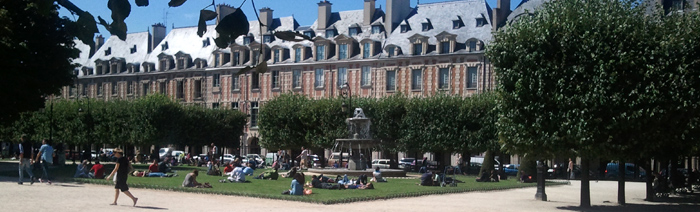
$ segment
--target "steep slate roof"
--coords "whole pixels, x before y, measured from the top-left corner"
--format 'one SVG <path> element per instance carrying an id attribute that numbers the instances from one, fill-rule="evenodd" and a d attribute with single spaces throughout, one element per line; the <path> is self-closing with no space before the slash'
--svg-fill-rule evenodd
<path id="1" fill-rule="evenodd" d="M 489 7 L 485 0 L 465 0 L 463 1 L 457 1 L 422 4 L 417 5 L 405 20 L 411 27 L 410 31 L 402 33 L 400 29 L 400 25 L 389 35 L 385 42 L 385 46 L 391 44 L 395 45 L 401 48 L 405 55 L 409 54 L 410 44 L 408 38 L 416 34 L 418 34 L 429 37 L 429 45 L 435 45 L 438 43 L 435 36 L 443 31 L 457 35 L 456 42 L 463 43 L 472 37 L 482 41 L 486 44 L 492 40 L 492 36 L 491 32 L 492 28 Z M 465 25 L 458 29 L 453 29 L 452 21 L 457 19 L 459 15 L 463 21 Z M 433 28 L 427 31 L 422 31 L 422 23 L 429 18 Z M 476 18 L 485 17 L 487 24 L 480 27 L 476 27 Z"/>
<path id="2" fill-rule="evenodd" d="M 194 60 L 198 58 L 206 60 L 210 67 L 213 63 L 213 57 L 212 52 L 217 49 L 216 45 L 213 39 L 216 38 L 216 34 L 215 25 L 207 25 L 207 31 L 201 38 L 197 34 L 197 26 L 172 29 L 160 43 L 156 45 L 151 54 L 147 57 L 146 62 L 156 63 L 156 69 L 159 69 L 158 55 L 162 53 L 173 56 L 178 52 L 182 52 L 190 55 L 192 60 Z M 203 41 L 208 38 L 210 41 L 210 46 L 203 47 Z M 163 51 L 161 46 L 167 42 L 168 46 L 168 49 Z"/>
<path id="3" fill-rule="evenodd" d="M 72 61 L 73 63 L 79 65 L 75 68 L 79 70 L 83 68 L 82 67 L 86 66 L 91 67 L 89 66 L 88 66 L 90 58 L 89 56 L 90 50 L 90 46 L 85 44 L 81 41 L 76 39 L 75 41 L 74 39 L 75 47 L 75 48 L 81 51 L 78 58 L 77 58 Z M 83 76 L 83 75 L 82 71 L 79 71 L 79 76 Z"/>
<path id="4" fill-rule="evenodd" d="M 516 8 L 516 9 L 512 11 L 509 15 L 506 20 L 509 23 L 514 19 L 519 16 L 526 12 L 531 13 L 532 13 L 540 7 L 545 3 L 551 1 L 549 0 L 523 0 Z"/>
<path id="5" fill-rule="evenodd" d="M 363 39 L 367 38 L 371 38 L 376 40 L 380 40 L 384 37 L 384 33 L 374 34 L 371 33 L 371 25 L 365 26 L 363 24 L 363 10 L 352 10 L 350 11 L 332 12 L 329 20 L 327 29 L 335 28 L 338 34 L 349 35 L 349 28 L 352 26 L 360 26 L 361 31 L 356 35 L 351 37 L 359 42 Z M 380 18 L 385 13 L 380 9 L 376 7 L 375 12 L 373 18 L 373 22 Z M 325 30 L 315 30 L 316 36 L 320 36 L 325 38 Z M 318 29 L 318 20 L 316 20 L 311 27 L 313 29 Z"/>
<path id="6" fill-rule="evenodd" d="M 139 63 L 139 64 L 145 60 L 148 54 L 148 48 L 149 32 L 141 32 L 137 33 L 129 33 L 125 41 L 120 40 L 117 36 L 110 36 L 105 42 L 95 53 L 90 59 L 90 67 L 94 67 L 95 60 L 99 59 L 104 61 L 109 60 L 112 58 L 124 58 L 126 63 Z M 105 50 L 110 49 L 111 47 L 111 55 L 105 55 Z M 135 45 L 137 50 L 135 53 L 131 53 L 131 50 Z"/>

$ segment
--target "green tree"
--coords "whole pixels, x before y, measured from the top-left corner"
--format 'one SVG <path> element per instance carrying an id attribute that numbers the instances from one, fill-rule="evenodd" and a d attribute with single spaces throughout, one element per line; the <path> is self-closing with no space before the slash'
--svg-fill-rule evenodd
<path id="1" fill-rule="evenodd" d="M 59 18 L 57 8 L 52 1 L 44 0 L 0 0 L 0 22 L 3 26 L 0 30 L 0 58 L 3 58 L 3 70 L 0 76 L 0 100 L 1 104 L 0 108 L 3 112 L 0 116 L 0 123 L 10 123 L 18 119 L 20 113 L 26 111 L 35 111 L 44 106 L 45 97 L 59 92 L 62 86 L 69 85 L 73 82 L 73 71 L 75 67 L 71 61 L 79 56 L 79 51 L 74 48 L 73 36 L 63 27 L 71 21 L 64 18 Z"/>
<path id="2" fill-rule="evenodd" d="M 658 27 L 650 23 L 650 19 L 657 18 L 646 14 L 646 7 L 631 0 L 617 1 L 602 1 L 565 0 L 545 3 L 543 7 L 531 16 L 525 16 L 495 35 L 495 41 L 488 49 L 487 54 L 495 65 L 498 79 L 500 114 L 498 125 L 501 138 L 512 151 L 521 154 L 541 154 L 537 158 L 573 149 L 582 159 L 582 173 L 581 207 L 590 207 L 590 197 L 588 175 L 590 158 L 598 156 L 613 156 L 628 157 L 627 148 L 633 145 L 645 145 L 649 140 L 635 136 L 647 130 L 648 119 L 656 119 L 655 114 L 660 112 L 658 79 L 659 71 L 651 66 L 660 41 L 654 31 Z"/>
<path id="3" fill-rule="evenodd" d="M 309 146 L 310 143 L 306 142 L 307 125 L 306 120 L 302 120 L 301 113 L 310 101 L 306 96 L 298 94 L 283 94 L 267 102 L 260 108 L 258 128 L 261 136 L 260 145 L 265 148 L 270 150 L 289 149 L 297 149 L 302 146 Z"/>

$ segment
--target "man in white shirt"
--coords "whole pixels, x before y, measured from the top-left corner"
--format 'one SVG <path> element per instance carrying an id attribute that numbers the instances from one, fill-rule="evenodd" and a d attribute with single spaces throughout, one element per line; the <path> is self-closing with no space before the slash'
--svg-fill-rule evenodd
<path id="1" fill-rule="evenodd" d="M 307 149 L 306 150 L 303 146 L 301 147 L 302 151 L 301 154 L 296 158 L 300 158 L 300 169 L 304 169 L 308 166 L 306 166 L 307 159 L 309 155 L 309 153 Z"/>
<path id="2" fill-rule="evenodd" d="M 234 170 L 228 174 L 229 176 L 227 179 L 231 182 L 246 182 L 245 176 L 247 175 L 252 176 L 254 171 L 249 167 L 253 164 L 247 163 L 247 166 L 234 168 Z"/>

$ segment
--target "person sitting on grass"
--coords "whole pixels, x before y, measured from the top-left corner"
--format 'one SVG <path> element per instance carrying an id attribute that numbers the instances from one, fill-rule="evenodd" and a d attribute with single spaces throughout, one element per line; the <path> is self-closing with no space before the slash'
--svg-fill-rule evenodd
<path id="1" fill-rule="evenodd" d="M 297 173 L 294 175 L 294 179 L 292 181 L 290 186 L 290 190 L 285 191 L 281 194 L 298 195 L 303 195 L 304 193 L 303 187 L 301 183 L 300 182 L 304 183 L 304 178 L 302 174 L 301 173 Z"/>
<path id="2" fill-rule="evenodd" d="M 297 172 L 297 167 L 293 167 L 289 172 L 286 173 L 288 174 L 283 174 L 282 177 L 287 178 L 292 178 Z"/>
<path id="3" fill-rule="evenodd" d="M 224 175 L 228 175 L 229 173 L 233 171 L 234 167 L 232 164 L 232 162 L 226 162 L 225 165 L 224 171 Z"/>
<path id="4" fill-rule="evenodd" d="M 159 166 L 158 161 L 157 159 L 153 159 L 152 162 L 152 164 L 150 164 L 148 169 L 151 173 L 155 172 L 159 172 Z"/>
<path id="5" fill-rule="evenodd" d="M 171 171 L 171 170 L 168 166 L 168 162 L 165 162 L 168 160 L 163 160 L 165 161 L 161 161 L 158 165 L 158 169 L 157 172 L 159 172 L 166 173 Z"/>
<path id="6" fill-rule="evenodd" d="M 237 167 L 230 173 L 230 177 L 229 175 L 228 180 L 231 182 L 238 182 L 242 183 L 245 182 L 249 182 L 251 181 L 246 181 L 245 177 L 246 175 L 253 176 L 254 171 L 249 167 Z M 246 165 L 250 166 L 253 165 L 249 163 Z"/>
<path id="7" fill-rule="evenodd" d="M 104 167 L 100 162 L 99 160 L 96 160 L 94 165 L 91 167 L 89 175 L 90 178 L 103 179 L 104 177 Z"/>
<path id="8" fill-rule="evenodd" d="M 423 173 L 420 179 L 420 184 L 418 185 L 425 186 L 433 186 L 433 180 L 432 178 L 433 174 L 429 171 L 424 173 Z"/>
<path id="9" fill-rule="evenodd" d="M 279 176 L 279 174 L 277 173 L 278 169 L 277 168 L 273 168 L 272 170 L 265 171 L 256 177 L 254 178 L 256 179 L 260 179 L 277 180 Z"/>
<path id="10" fill-rule="evenodd" d="M 490 176 L 491 182 L 499 182 L 500 177 L 495 170 L 491 170 L 491 174 Z"/>
<path id="11" fill-rule="evenodd" d="M 485 171 L 482 172 L 480 177 L 476 179 L 476 182 L 490 182 L 490 176 L 489 172 Z"/>
<path id="12" fill-rule="evenodd" d="M 88 162 L 87 160 L 83 160 L 81 164 L 78 165 L 76 171 L 74 175 L 74 178 L 89 178 L 89 173 L 88 175 L 89 170 L 87 166 Z"/>
<path id="13" fill-rule="evenodd" d="M 376 167 L 374 172 L 373 173 L 373 178 L 369 181 L 374 182 L 387 182 L 387 180 L 386 179 L 382 177 L 379 167 Z"/>
<path id="14" fill-rule="evenodd" d="M 187 187 L 204 188 L 212 188 L 212 186 L 208 183 L 204 183 L 204 184 L 197 182 L 196 177 L 197 179 L 198 174 L 198 170 L 196 169 L 195 168 L 192 172 L 187 174 L 182 184 L 183 187 Z"/>

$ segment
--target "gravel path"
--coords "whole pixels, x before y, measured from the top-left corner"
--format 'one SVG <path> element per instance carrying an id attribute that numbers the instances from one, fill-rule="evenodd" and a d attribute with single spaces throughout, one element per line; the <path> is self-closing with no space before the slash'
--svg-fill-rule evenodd
<path id="1" fill-rule="evenodd" d="M 121 193 L 117 206 L 110 206 L 114 193 L 113 187 L 100 185 L 65 183 L 22 185 L 17 185 L 14 178 L 2 177 L 0 181 L 0 211 L 157 211 L 161 210 L 176 211 L 338 211 L 494 211 L 578 211 L 580 183 L 575 181 L 568 185 L 550 187 L 546 189 L 549 201 L 534 201 L 535 188 L 525 188 L 502 191 L 436 195 L 409 198 L 373 201 L 357 203 L 330 205 L 322 205 L 288 201 L 274 200 L 232 196 L 187 193 L 131 188 L 132 193 L 139 198 L 137 207 L 133 207 L 130 199 Z M 616 203 L 617 195 L 617 182 L 602 181 L 598 182 L 592 181 L 591 186 L 593 211 L 700 211 L 700 203 L 696 195 L 671 203 L 654 203 L 644 202 L 644 183 L 626 183 L 627 206 L 620 206 Z"/>

